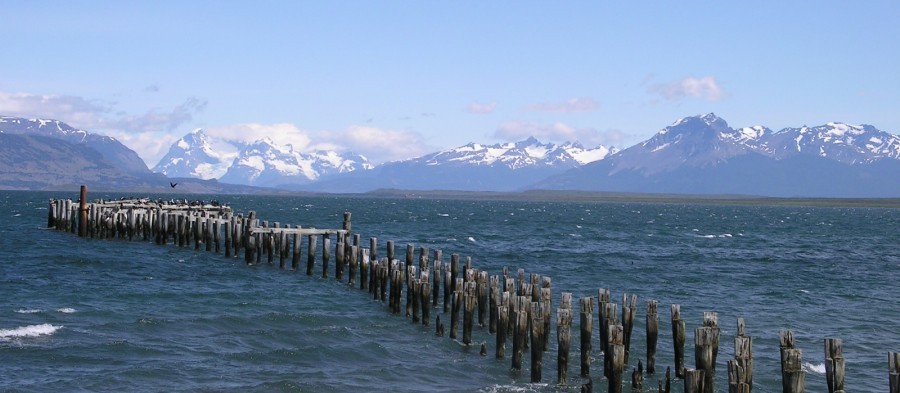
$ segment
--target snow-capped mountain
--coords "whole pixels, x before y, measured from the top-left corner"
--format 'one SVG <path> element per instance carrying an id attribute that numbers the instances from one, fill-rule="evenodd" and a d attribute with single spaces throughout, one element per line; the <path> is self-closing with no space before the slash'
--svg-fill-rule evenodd
<path id="1" fill-rule="evenodd" d="M 683 118 L 660 131 L 648 140 L 609 156 L 605 159 L 534 184 L 534 188 L 595 190 L 625 192 L 682 193 L 721 193 L 778 196 L 899 196 L 900 190 L 900 137 L 867 125 L 857 126 L 835 123 L 814 127 L 787 128 L 774 132 L 765 126 L 758 126 L 733 129 L 722 119 L 711 113 L 706 115 Z"/>
<path id="2" fill-rule="evenodd" d="M 309 183 L 318 179 L 332 175 L 370 169 L 373 167 L 364 156 L 351 153 L 341 154 L 329 151 L 318 151 L 307 153 L 295 151 L 291 145 L 280 146 L 276 144 L 269 138 L 265 138 L 245 147 L 234 160 L 220 180 L 226 183 L 274 187 L 282 187 Z"/>
<path id="3" fill-rule="evenodd" d="M 127 173 L 142 175 L 149 174 L 150 172 L 143 160 L 133 151 L 112 137 L 95 134 L 82 130 L 76 129 L 65 123 L 57 120 L 41 119 L 28 119 L 16 117 L 0 116 L 0 133 L 39 136 L 44 136 L 62 140 L 69 143 L 84 145 L 98 152 L 111 165 Z"/>
<path id="4" fill-rule="evenodd" d="M 528 167 L 548 167 L 571 168 L 602 159 L 614 151 L 602 146 L 592 149 L 586 149 L 578 143 L 566 143 L 562 145 L 558 145 L 550 143 L 545 144 L 532 137 L 519 142 L 488 145 L 474 143 L 408 160 L 406 162 L 433 166 L 438 165 L 461 166 L 500 166 L 515 170 Z"/>
<path id="5" fill-rule="evenodd" d="M 373 168 L 365 157 L 351 153 L 341 154 L 330 151 L 296 152 L 291 145 L 279 145 L 268 137 L 249 144 L 214 137 L 199 129 L 186 135 L 171 145 L 167 153 L 154 168 L 155 172 L 163 173 L 171 177 L 184 177 L 206 179 L 218 179 L 224 183 L 271 187 L 282 187 L 309 183 L 331 175 Z"/>
<path id="6" fill-rule="evenodd" d="M 152 170 L 172 177 L 185 177 L 205 179 L 215 179 L 224 175 L 233 161 L 237 156 L 243 145 L 236 142 L 212 139 L 201 129 L 197 129 L 187 134 L 172 145 L 167 153 Z M 212 147 L 215 142 L 216 148 Z"/>
<path id="7" fill-rule="evenodd" d="M 540 142 L 533 137 L 519 142 L 488 145 L 473 143 L 411 159 L 383 164 L 370 171 L 349 174 L 318 182 L 307 189 L 331 192 L 363 192 L 383 188 L 419 190 L 511 191 L 517 190 L 536 181 L 588 163 L 600 160 L 617 150 L 600 146 L 588 149 L 577 143 L 567 143 L 560 145 Z"/>

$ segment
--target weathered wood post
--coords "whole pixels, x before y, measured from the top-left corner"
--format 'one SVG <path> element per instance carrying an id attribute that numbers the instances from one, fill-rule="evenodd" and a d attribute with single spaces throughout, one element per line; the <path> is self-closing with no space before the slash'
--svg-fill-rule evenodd
<path id="1" fill-rule="evenodd" d="M 330 241 L 330 234 L 327 232 L 323 234 L 322 265 L 322 278 L 328 278 L 328 272 L 331 246 Z M 297 228 L 300 228 L 299 224 Z"/>
<path id="2" fill-rule="evenodd" d="M 359 251 L 360 256 L 359 261 L 360 269 L 360 290 L 367 290 L 369 285 L 370 265 L 371 261 L 370 256 L 369 249 L 364 248 L 360 248 Z"/>
<path id="3" fill-rule="evenodd" d="M 316 253 L 317 241 L 317 235 L 310 234 L 307 238 L 307 266 L 306 275 L 311 276 L 313 273 L 315 257 Z"/>
<path id="4" fill-rule="evenodd" d="M 488 302 L 488 292 L 487 288 L 488 284 L 488 273 L 485 271 L 479 271 L 476 277 L 476 293 L 478 310 L 477 311 L 479 326 L 483 327 L 485 325 L 486 313 Z"/>
<path id="5" fill-rule="evenodd" d="M 621 321 L 623 329 L 623 343 L 625 352 L 624 363 L 628 363 L 629 359 L 631 338 L 633 327 L 634 316 L 636 309 L 637 296 L 635 295 L 628 296 L 627 294 L 623 294 L 622 321 Z"/>
<path id="6" fill-rule="evenodd" d="M 888 352 L 889 385 L 890 393 L 900 393 L 900 352 Z"/>
<path id="7" fill-rule="evenodd" d="M 356 282 L 356 278 L 358 267 L 359 245 L 351 245 L 350 248 L 349 258 L 348 281 L 348 285 L 352 287 Z M 408 312 L 406 316 L 409 316 Z"/>
<path id="8" fill-rule="evenodd" d="M 704 370 L 691 369 L 689 368 L 684 370 L 684 393 L 702 393 L 702 391 L 704 380 Z"/>
<path id="9" fill-rule="evenodd" d="M 339 235 L 335 248 L 335 277 L 337 281 L 342 281 L 343 277 L 343 271 L 345 263 L 345 251 L 344 236 Z"/>
<path id="10" fill-rule="evenodd" d="M 430 313 L 430 301 L 431 291 L 428 272 L 427 270 L 422 273 L 423 278 L 420 281 L 421 288 L 420 293 L 421 297 L 420 301 L 422 316 L 422 324 L 427 327 L 429 325 Z"/>
<path id="11" fill-rule="evenodd" d="M 514 314 L 516 319 L 516 323 L 513 346 L 512 369 L 517 370 L 521 370 L 525 346 L 525 342 L 528 334 L 528 311 L 531 301 L 530 296 L 518 296 L 516 299 L 516 309 Z"/>
<path id="12" fill-rule="evenodd" d="M 477 287 L 477 283 L 472 281 L 464 283 L 464 307 L 463 330 L 463 344 L 467 346 L 471 344 L 471 338 L 474 320 L 474 313 Z"/>
<path id="13" fill-rule="evenodd" d="M 802 371 L 801 350 L 794 347 L 794 340 L 793 333 L 788 330 L 783 330 L 779 332 L 780 349 L 781 353 L 782 385 L 784 393 L 800 393 L 804 392 L 804 372 Z"/>
<path id="14" fill-rule="evenodd" d="M 459 312 L 461 307 L 462 297 L 462 279 L 456 279 L 460 282 L 456 284 L 458 285 L 458 289 L 454 290 L 452 296 L 451 314 L 450 339 L 456 339 L 457 335 L 459 316 Z"/>
<path id="15" fill-rule="evenodd" d="M 393 262 L 395 259 L 395 254 L 394 243 L 391 239 L 386 242 L 386 253 L 389 264 L 389 271 L 388 273 L 392 275 L 393 273 Z"/>
<path id="16" fill-rule="evenodd" d="M 570 349 L 571 327 L 572 313 L 570 307 L 572 294 L 563 291 L 561 304 L 557 311 L 557 341 L 558 345 L 557 364 L 557 375 L 558 385 L 567 386 L 568 362 Z"/>
<path id="17" fill-rule="evenodd" d="M 824 341 L 826 376 L 826 380 L 829 393 L 844 393 L 844 359 L 842 355 L 842 340 L 837 338 L 826 338 Z"/>
<path id="18" fill-rule="evenodd" d="M 590 355 L 592 347 L 591 340 L 591 327 L 593 315 L 592 308 L 594 300 L 590 297 L 581 297 L 580 302 L 580 375 L 586 377 L 590 377 Z"/>
<path id="19" fill-rule="evenodd" d="M 432 307 L 436 310 L 439 303 L 440 287 L 442 279 L 442 251 L 439 249 L 435 249 L 433 253 L 432 290 Z"/>
<path id="20" fill-rule="evenodd" d="M 607 337 L 601 339 L 606 341 L 607 352 L 605 354 L 603 364 L 603 375 L 607 378 L 612 378 L 612 371 L 613 349 L 608 339 L 613 336 L 608 332 L 615 326 L 620 326 L 620 322 L 617 317 L 617 304 L 610 302 L 605 304 L 604 318 L 601 324 L 606 326 Z"/>
<path id="21" fill-rule="evenodd" d="M 673 339 L 674 359 L 674 363 L 676 378 L 685 378 L 684 368 L 684 355 L 685 333 L 685 321 L 681 320 L 680 309 L 680 305 L 676 304 L 671 304 L 671 318 Z"/>
<path id="22" fill-rule="evenodd" d="M 80 195 L 78 213 L 78 237 L 85 237 L 87 234 L 87 189 L 85 185 L 81 185 L 80 190 Z"/>
<path id="23" fill-rule="evenodd" d="M 226 258 L 231 258 L 233 249 L 232 231 L 234 226 L 234 218 L 232 217 L 230 221 L 226 222 L 224 226 L 224 244 L 225 250 L 224 250 Z"/>
<path id="24" fill-rule="evenodd" d="M 505 352 L 507 329 L 509 318 L 509 307 L 504 305 L 499 305 L 497 310 L 498 318 L 498 324 L 496 336 L 496 352 L 495 356 L 497 359 L 501 359 L 505 356 Z"/>
<path id="25" fill-rule="evenodd" d="M 743 318 L 738 318 L 737 323 L 737 333 L 734 342 L 735 354 L 733 360 L 729 361 L 728 365 L 729 369 L 729 393 L 742 393 L 752 391 L 752 376 L 753 372 L 752 359 L 752 337 L 745 336 L 745 324 Z"/>
<path id="26" fill-rule="evenodd" d="M 713 352 L 714 344 L 718 339 L 719 329 L 711 327 L 701 327 L 695 329 L 694 336 L 695 361 L 696 369 L 703 371 L 703 380 L 700 387 L 702 393 L 712 393 L 714 390 L 715 357 Z"/>
<path id="27" fill-rule="evenodd" d="M 658 336 L 658 331 L 659 321 L 657 311 L 657 307 L 658 305 L 656 300 L 649 300 L 646 304 L 647 308 L 646 313 L 646 324 L 647 346 L 647 365 L 646 370 L 648 374 L 655 374 L 655 365 Z"/>
<path id="28" fill-rule="evenodd" d="M 607 288 L 599 288 L 597 301 L 598 307 L 598 334 L 599 348 L 604 354 L 608 353 L 607 343 L 608 339 L 607 325 L 605 311 L 606 313 L 606 306 L 610 301 L 610 290 Z"/>
<path id="29" fill-rule="evenodd" d="M 531 343 L 531 363 L 530 374 L 532 383 L 537 383 L 541 382 L 542 376 L 542 356 L 544 351 L 543 347 L 544 327 L 544 314 L 541 302 L 531 302 L 531 329 L 530 333 Z"/>
<path id="30" fill-rule="evenodd" d="M 613 393 L 622 393 L 623 380 L 622 376 L 625 366 L 625 360 L 626 352 L 624 342 L 624 329 L 622 325 L 608 325 L 608 332 L 609 335 L 608 344 L 609 353 L 604 356 L 609 359 L 608 392 Z"/>
<path id="31" fill-rule="evenodd" d="M 405 257 L 406 263 L 407 268 L 411 266 L 417 266 L 415 265 L 414 256 L 414 245 L 412 244 L 407 244 Z"/>

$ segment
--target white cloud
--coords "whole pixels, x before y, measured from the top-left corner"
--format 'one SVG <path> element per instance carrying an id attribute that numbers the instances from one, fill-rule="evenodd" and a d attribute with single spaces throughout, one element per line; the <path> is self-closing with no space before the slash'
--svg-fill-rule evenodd
<path id="1" fill-rule="evenodd" d="M 496 102 L 484 103 L 479 103 L 473 102 L 466 107 L 466 111 L 470 113 L 479 114 L 487 114 L 491 113 L 495 110 L 496 106 Z"/>
<path id="2" fill-rule="evenodd" d="M 388 130 L 367 126 L 353 125 L 340 132 L 329 132 L 325 131 L 318 133 L 318 142 L 315 148 L 349 151 L 366 156 L 374 165 L 390 161 L 406 159 L 423 155 L 427 153 L 431 147 L 426 144 L 419 133 L 410 131 Z"/>
<path id="3" fill-rule="evenodd" d="M 572 98 L 562 102 L 536 103 L 530 105 L 526 108 L 528 111 L 539 112 L 564 113 L 593 112 L 599 108 L 599 104 L 593 99 L 589 97 L 582 97 L 580 98 Z"/>
<path id="4" fill-rule="evenodd" d="M 26 93 L 16 93 L 0 92 L 0 113 L 5 115 L 30 118 L 40 118 L 61 120 L 73 125 L 78 124 L 94 125 L 102 121 L 103 117 L 110 111 L 110 107 L 95 100 L 90 100 L 76 96 L 41 95 Z"/>
<path id="5" fill-rule="evenodd" d="M 190 96 L 181 104 L 169 110 L 152 109 L 143 114 L 135 115 L 119 112 L 114 113 L 114 105 L 100 101 L 77 96 L 0 92 L 0 114 L 21 117 L 59 120 L 79 129 L 114 137 L 130 148 L 134 150 L 151 166 L 166 152 L 170 144 L 181 137 L 169 135 L 169 133 L 190 122 L 195 114 L 203 111 L 207 104 L 206 100 Z"/>
<path id="6" fill-rule="evenodd" d="M 501 124 L 491 136 L 508 141 L 519 141 L 532 136 L 543 142 L 579 142 L 588 147 L 603 145 L 608 147 L 620 145 L 624 138 L 622 131 L 612 129 L 603 131 L 592 128 L 576 128 L 560 122 L 547 124 L 519 121 L 512 121 Z"/>
<path id="7" fill-rule="evenodd" d="M 288 123 L 262 124 L 251 123 L 239 124 L 208 128 L 204 130 L 209 136 L 219 138 L 230 141 L 236 141 L 246 143 L 250 143 L 267 137 L 277 144 L 282 145 L 292 145 L 294 150 L 303 152 L 310 149 L 311 140 L 309 131 L 299 129 L 295 125 Z"/>
<path id="8" fill-rule="evenodd" d="M 705 76 L 701 78 L 688 77 L 681 80 L 665 84 L 655 84 L 648 90 L 653 93 L 659 94 L 667 100 L 674 100 L 686 97 L 695 97 L 704 99 L 708 101 L 717 101 L 723 98 L 725 94 L 714 77 L 710 76 Z"/>

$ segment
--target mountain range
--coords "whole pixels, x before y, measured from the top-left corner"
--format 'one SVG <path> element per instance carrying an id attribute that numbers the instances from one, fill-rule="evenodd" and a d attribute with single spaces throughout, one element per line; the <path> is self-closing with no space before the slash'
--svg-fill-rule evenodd
<path id="1" fill-rule="evenodd" d="M 114 139 L 75 129 L 59 121 L 0 117 L 0 188 L 40 189 L 94 179 L 110 187 L 154 187 L 167 177 L 180 179 L 198 192 L 256 192 L 254 186 L 296 191 L 331 192 L 366 192 L 378 189 L 490 191 L 518 191 L 532 189 L 691 194 L 738 194 L 772 196 L 851 197 L 900 197 L 900 137 L 868 125 L 830 123 L 815 127 L 784 128 L 776 132 L 764 126 L 733 128 L 713 113 L 682 118 L 642 142 L 623 150 L 601 146 L 586 148 L 576 142 L 559 144 L 543 143 L 534 138 L 491 145 L 472 143 L 406 160 L 373 165 L 362 155 L 329 151 L 300 151 L 267 138 L 248 143 L 225 140 L 209 136 L 202 130 L 194 130 L 173 144 L 164 158 L 150 171 L 137 154 Z"/>

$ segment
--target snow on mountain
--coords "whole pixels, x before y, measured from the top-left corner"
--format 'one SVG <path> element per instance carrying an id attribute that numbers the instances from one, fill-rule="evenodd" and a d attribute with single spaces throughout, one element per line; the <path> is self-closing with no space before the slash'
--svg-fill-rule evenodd
<path id="1" fill-rule="evenodd" d="M 598 161 L 530 185 L 536 188 L 589 190 L 623 192 L 747 194 L 778 196 L 809 196 L 874 197 L 897 196 L 900 188 L 900 138 L 867 125 L 855 126 L 842 123 L 830 123 L 816 127 L 786 128 L 776 132 L 762 126 L 733 129 L 722 119 L 712 113 L 680 119 L 645 141 Z"/>
<path id="2" fill-rule="evenodd" d="M 48 119 L 29 119 L 5 116 L 0 116 L 0 133 L 42 136 L 51 137 L 75 144 L 82 144 L 96 151 L 107 161 L 114 166 L 128 173 L 145 175 L 151 173 L 143 160 L 132 150 L 113 137 L 95 134 L 75 128 L 61 121 Z"/>
<path id="3" fill-rule="evenodd" d="M 474 143 L 408 160 L 405 162 L 422 164 L 432 166 L 442 165 L 457 166 L 492 166 L 505 167 L 513 170 L 529 167 L 550 167 L 571 168 L 602 159 L 615 151 L 602 146 L 591 149 L 587 149 L 577 143 L 567 143 L 560 145 L 549 143 L 545 144 L 532 137 L 522 141 L 511 143 L 500 143 L 492 145 L 485 145 Z"/>
<path id="4" fill-rule="evenodd" d="M 372 169 L 373 167 L 364 156 L 349 153 L 341 154 L 329 151 L 317 151 L 306 153 L 295 151 L 291 145 L 278 145 L 269 138 L 264 138 L 245 147 L 237 156 L 224 174 L 219 180 L 226 183 L 275 187 L 310 183 L 323 177 L 343 173 Z"/>
<path id="5" fill-rule="evenodd" d="M 187 177 L 205 179 L 219 178 L 225 174 L 242 146 L 238 143 L 210 138 L 202 129 L 196 129 L 175 142 L 166 154 L 153 169 L 154 172 L 162 173 L 170 177 Z"/>
<path id="6" fill-rule="evenodd" d="M 821 126 L 813 127 L 786 128 L 771 135 L 770 145 L 778 147 L 772 152 L 776 158 L 783 158 L 798 155 L 813 155 L 848 164 L 864 164 L 886 159 L 900 160 L 900 137 L 880 130 L 870 125 L 850 125 L 843 123 L 832 122 Z"/>

